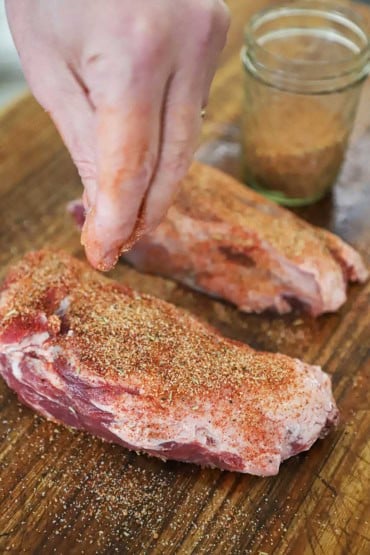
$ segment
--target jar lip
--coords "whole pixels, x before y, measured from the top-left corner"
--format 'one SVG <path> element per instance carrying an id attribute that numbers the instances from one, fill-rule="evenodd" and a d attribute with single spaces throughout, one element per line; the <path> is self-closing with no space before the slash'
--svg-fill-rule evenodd
<path id="1" fill-rule="evenodd" d="M 247 54 L 247 48 L 245 45 L 241 50 L 240 55 L 242 63 L 245 69 L 263 83 L 278 89 L 295 94 L 318 95 L 329 94 L 335 92 L 337 93 L 357 85 L 365 80 L 370 72 L 370 65 L 363 66 L 362 71 L 350 71 L 344 72 L 338 76 L 334 75 L 329 75 L 324 78 L 303 79 L 296 76 L 292 77 L 291 73 L 287 74 L 282 70 L 269 70 L 265 68 L 257 68 L 251 64 Z M 343 77 L 347 79 L 343 84 Z"/>
<path id="2" fill-rule="evenodd" d="M 363 41 L 363 45 L 358 51 L 349 56 L 344 56 L 339 60 L 335 62 L 338 70 L 338 66 L 350 63 L 356 64 L 356 61 L 366 63 L 370 50 L 370 39 L 369 35 L 365 30 L 365 23 L 363 17 L 355 11 L 340 5 L 334 2 L 315 0 L 301 0 L 292 4 L 285 4 L 275 7 L 270 7 L 256 13 L 251 19 L 244 31 L 245 41 L 249 48 L 253 48 L 257 51 L 268 53 L 269 57 L 277 62 L 288 64 L 293 68 L 298 66 L 317 67 L 328 67 L 333 65 L 333 62 L 329 60 L 317 60 L 313 61 L 301 60 L 293 60 L 268 51 L 258 43 L 258 41 L 253 35 L 260 25 L 281 16 L 296 15 L 302 14 L 306 11 L 312 15 L 323 15 L 330 16 L 331 20 L 335 20 L 343 24 L 356 33 L 359 38 Z"/>

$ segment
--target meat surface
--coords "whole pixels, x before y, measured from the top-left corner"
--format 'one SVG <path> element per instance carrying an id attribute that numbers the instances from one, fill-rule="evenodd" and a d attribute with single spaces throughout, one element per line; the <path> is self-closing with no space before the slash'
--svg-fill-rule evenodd
<path id="1" fill-rule="evenodd" d="M 64 253 L 41 251 L 28 255 L 8 272 L 0 294 L 0 373 L 23 402 L 47 418 L 81 429 L 129 448 L 156 456 L 263 476 L 276 474 L 282 461 L 309 448 L 336 421 L 337 411 L 331 391 L 330 379 L 320 368 L 283 355 L 257 352 L 244 344 L 224 338 L 217 331 L 170 304 L 147 295 L 142 295 L 95 272 L 86 265 Z"/>
<path id="2" fill-rule="evenodd" d="M 195 162 L 183 182 L 178 196 L 162 224 L 151 234 L 143 238 L 132 250 L 124 255 L 127 260 L 140 270 L 172 278 L 193 288 L 229 301 L 245 312 L 261 312 L 267 309 L 272 309 L 280 313 L 289 312 L 298 302 L 314 315 L 337 310 L 346 301 L 346 287 L 348 282 L 365 281 L 368 274 L 359 254 L 341 239 L 327 231 L 314 227 L 300 219 L 291 212 L 277 205 L 218 170 Z M 84 217 L 82 204 L 77 201 L 68 207 L 81 227 Z"/>

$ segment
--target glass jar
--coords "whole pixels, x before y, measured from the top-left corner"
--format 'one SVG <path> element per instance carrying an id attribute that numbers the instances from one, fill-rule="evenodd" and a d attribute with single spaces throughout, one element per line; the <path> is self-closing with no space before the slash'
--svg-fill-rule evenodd
<path id="1" fill-rule="evenodd" d="M 351 11 L 330 2 L 301 0 L 263 11 L 254 16 L 246 29 L 242 59 L 245 70 L 245 84 L 246 100 L 242 125 L 246 174 L 248 184 L 279 203 L 291 206 L 310 204 L 323 196 L 334 183 L 342 164 L 353 125 L 362 84 L 369 72 L 369 40 L 360 18 Z"/>

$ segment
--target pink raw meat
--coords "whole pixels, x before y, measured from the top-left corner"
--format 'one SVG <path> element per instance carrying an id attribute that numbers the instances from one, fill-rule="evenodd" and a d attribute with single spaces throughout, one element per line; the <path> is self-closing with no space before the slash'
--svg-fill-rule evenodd
<path id="1" fill-rule="evenodd" d="M 363 282 L 367 279 L 368 273 L 358 253 L 341 239 L 327 231 L 310 225 L 287 210 L 278 206 L 220 171 L 199 163 L 194 163 L 187 176 L 182 182 L 179 195 L 161 225 L 151 234 L 141 239 L 132 250 L 124 254 L 124 258 L 140 270 L 172 278 L 193 288 L 229 301 L 245 312 L 261 312 L 267 309 L 273 309 L 280 313 L 289 312 L 298 302 L 314 315 L 337 310 L 346 300 L 346 288 L 349 281 Z M 79 226 L 83 226 L 84 216 L 83 206 L 78 200 L 68 206 Z"/>
<path id="2" fill-rule="evenodd" d="M 257 352 L 244 344 L 226 339 L 215 330 L 170 304 L 147 295 L 142 295 L 93 271 L 85 264 L 63 253 L 41 251 L 28 255 L 8 273 L 0 294 L 0 373 L 22 401 L 47 418 L 87 431 L 125 447 L 167 459 L 173 459 L 263 476 L 276 474 L 282 461 L 309 448 L 337 420 L 337 410 L 332 396 L 330 379 L 320 368 L 283 355 Z"/>

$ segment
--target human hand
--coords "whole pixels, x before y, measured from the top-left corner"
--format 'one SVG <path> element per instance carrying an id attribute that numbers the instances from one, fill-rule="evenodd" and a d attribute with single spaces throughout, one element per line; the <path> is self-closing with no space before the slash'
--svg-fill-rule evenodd
<path id="1" fill-rule="evenodd" d="M 186 172 L 191 161 L 201 124 L 201 111 L 206 102 L 219 54 L 224 44 L 228 25 L 227 8 L 221 0 L 109 0 L 92 2 L 88 0 L 61 1 L 49 0 L 6 0 L 8 17 L 26 77 L 36 98 L 52 117 L 77 167 L 84 186 L 84 201 L 87 217 L 81 236 L 90 263 L 103 271 L 114 266 L 120 253 L 125 250 L 142 234 L 157 226 L 171 204 L 179 182 Z"/>

